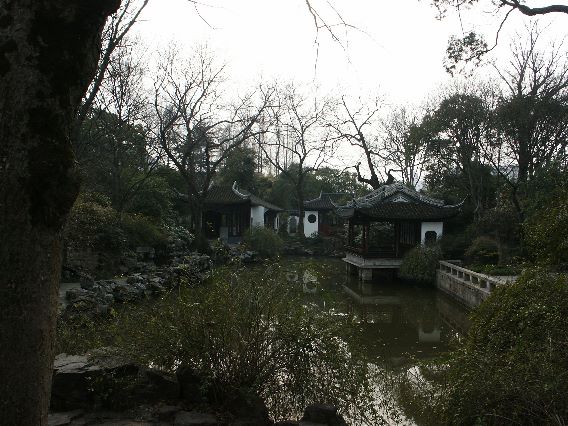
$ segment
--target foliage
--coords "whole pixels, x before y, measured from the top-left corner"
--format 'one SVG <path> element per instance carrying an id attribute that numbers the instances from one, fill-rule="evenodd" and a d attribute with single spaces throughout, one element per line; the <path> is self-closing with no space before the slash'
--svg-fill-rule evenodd
<path id="1" fill-rule="evenodd" d="M 474 312 L 470 331 L 463 347 L 450 356 L 447 387 L 443 394 L 443 423 L 449 424 L 563 424 L 568 418 L 568 353 L 568 329 L 565 324 L 568 313 L 568 280 L 566 275 L 556 275 L 538 269 L 524 273 L 515 284 L 500 287 Z"/>
<path id="2" fill-rule="evenodd" d="M 157 248 L 165 247 L 167 243 L 168 237 L 164 229 L 163 229 L 149 218 L 140 214 L 125 214 L 122 219 L 122 227 L 127 237 L 128 244 L 130 248 L 135 248 L 139 246 L 147 246 Z"/>
<path id="3" fill-rule="evenodd" d="M 211 251 L 211 255 L 214 262 L 222 264 L 227 261 L 230 257 L 230 249 L 224 241 L 219 238 L 215 240 L 210 244 Z"/>
<path id="4" fill-rule="evenodd" d="M 433 283 L 436 276 L 436 271 L 438 267 L 438 263 L 441 259 L 442 253 L 439 246 L 424 246 L 420 245 L 407 252 L 403 258 L 399 272 L 399 276 L 402 278 L 416 281 L 424 283 Z"/>
<path id="5" fill-rule="evenodd" d="M 183 287 L 179 294 L 172 294 L 154 304 L 131 306 L 114 317 L 111 324 L 93 327 L 92 333 L 100 334 L 101 338 L 89 338 L 94 344 L 99 342 L 118 346 L 123 354 L 144 364 L 150 363 L 168 372 L 175 372 L 180 365 L 191 368 L 202 378 L 207 393 L 219 402 L 243 388 L 249 389 L 264 399 L 276 420 L 299 415 L 306 405 L 315 401 L 326 401 L 359 418 L 365 415 L 371 423 L 376 424 L 376 413 L 372 405 L 373 391 L 373 375 L 365 358 L 360 355 L 355 344 L 346 345 L 352 334 L 350 318 L 334 316 L 332 311 L 323 313 L 317 306 L 302 303 L 301 289 L 290 285 L 285 278 L 285 272 L 274 266 L 260 270 L 233 269 L 225 268 L 217 270 L 204 285 L 192 288 Z M 104 338 L 111 334 L 115 341 L 109 342 Z"/>
<path id="6" fill-rule="evenodd" d="M 261 257 L 270 258 L 277 256 L 282 252 L 283 246 L 283 242 L 279 235 L 270 229 L 262 227 L 252 227 L 246 234 L 244 238 L 244 243 L 248 249 L 257 252 Z"/>
<path id="7" fill-rule="evenodd" d="M 256 194 L 258 193 L 256 185 L 255 173 L 257 169 L 256 152 L 251 148 L 242 146 L 234 149 L 228 154 L 224 167 L 219 171 L 218 176 L 219 184 L 231 187 L 235 181 L 239 186 L 248 190 Z"/>
<path id="8" fill-rule="evenodd" d="M 568 218 L 568 198 L 565 194 L 550 205 L 547 208 L 537 212 L 529 219 L 524 228 L 526 241 L 530 251 L 539 262 L 552 265 L 568 264 L 568 227 L 566 226 Z"/>
<path id="9" fill-rule="evenodd" d="M 209 242 L 207 238 L 201 233 L 197 233 L 194 237 L 191 243 L 190 248 L 190 249 L 199 253 L 205 254 L 209 254 L 211 251 L 211 247 Z"/>
<path id="10" fill-rule="evenodd" d="M 55 345 L 55 354 L 64 353 L 75 355 L 82 355 L 96 348 L 107 347 L 115 343 L 116 335 L 112 326 L 116 313 L 112 310 L 111 315 L 107 320 L 100 317 L 82 316 L 78 315 L 62 317 L 58 320 L 57 329 L 57 335 Z"/>
<path id="11" fill-rule="evenodd" d="M 489 264 L 487 265 L 474 265 L 469 267 L 470 270 L 488 275 L 499 276 L 516 276 L 521 274 L 524 268 L 524 264 L 518 264 L 496 265 Z"/>
<path id="12" fill-rule="evenodd" d="M 466 257 L 470 263 L 477 264 L 497 264 L 499 260 L 499 251 L 497 242 L 492 238 L 485 236 L 480 236 L 473 240 L 471 244 L 465 252 Z"/>
<path id="13" fill-rule="evenodd" d="M 126 211 L 133 213 L 139 213 L 157 220 L 162 220 L 171 215 L 173 204 L 173 194 L 168 181 L 162 176 L 154 174 L 149 176 L 144 182 L 130 201 Z"/>
<path id="14" fill-rule="evenodd" d="M 85 194 L 84 196 L 80 196 L 71 210 L 65 232 L 65 240 L 69 246 L 85 248 L 87 247 L 94 250 L 107 251 L 115 253 L 120 252 L 126 243 L 126 237 L 119 223 L 116 211 L 110 206 L 107 198 L 99 194 Z"/>
<path id="15" fill-rule="evenodd" d="M 444 233 L 439 240 L 440 247 L 445 259 L 462 259 L 466 250 L 471 244 L 472 239 L 468 232 L 461 231 L 456 233 Z"/>

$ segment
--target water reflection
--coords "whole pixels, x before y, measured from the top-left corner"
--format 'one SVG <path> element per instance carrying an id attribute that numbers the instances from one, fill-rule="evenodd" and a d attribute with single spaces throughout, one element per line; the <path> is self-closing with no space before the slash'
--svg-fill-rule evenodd
<path id="1" fill-rule="evenodd" d="M 362 282 L 351 276 L 345 274 L 340 264 L 334 261 L 324 261 L 325 265 L 295 265 L 296 270 L 287 274 L 288 279 L 302 285 L 306 300 L 325 309 L 331 309 L 336 315 L 349 315 L 357 325 L 354 340 L 366 353 L 375 365 L 410 366 L 414 360 L 434 357 L 448 350 L 451 340 L 464 334 L 469 327 L 467 310 L 434 288 L 418 286 L 398 280 L 393 274 L 385 274 L 383 278 L 372 282 Z"/>
<path id="2" fill-rule="evenodd" d="M 449 350 L 452 340 L 461 338 L 469 330 L 468 310 L 433 287 L 420 286 L 398 280 L 395 274 L 386 273 L 374 282 L 361 282 L 357 278 L 346 274 L 344 264 L 338 260 L 320 259 L 313 261 L 285 259 L 284 267 L 285 275 L 288 282 L 302 292 L 304 302 L 337 316 L 349 317 L 355 325 L 355 330 L 345 344 L 364 352 L 369 359 L 371 370 L 376 373 L 373 396 L 375 407 L 389 425 L 414 425 L 412 421 L 405 417 L 393 391 L 393 377 L 415 370 L 418 361 L 436 357 Z"/>

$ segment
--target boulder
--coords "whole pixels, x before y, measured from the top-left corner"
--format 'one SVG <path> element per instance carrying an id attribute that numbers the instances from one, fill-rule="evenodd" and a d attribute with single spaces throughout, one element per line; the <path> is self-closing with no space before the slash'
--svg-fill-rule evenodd
<path id="1" fill-rule="evenodd" d="M 95 283 L 95 281 L 93 277 L 87 274 L 81 274 L 79 281 L 80 283 L 80 287 L 83 289 L 88 290 L 92 289 Z"/>
<path id="2" fill-rule="evenodd" d="M 52 383 L 51 400 L 51 408 L 55 410 L 63 410 L 83 407 L 91 404 L 94 401 L 91 383 L 94 378 L 100 376 L 101 372 L 101 368 L 91 364 L 85 356 L 72 356 L 65 354 L 59 354 L 54 361 L 54 367 Z"/>
<path id="3" fill-rule="evenodd" d="M 337 413 L 337 407 L 327 404 L 313 404 L 305 408 L 304 414 L 300 422 L 300 426 L 307 426 L 315 424 L 331 426 L 345 426 L 347 425 L 342 415 Z"/>
<path id="4" fill-rule="evenodd" d="M 137 301 L 143 299 L 145 296 L 145 287 L 142 283 L 137 283 L 129 284 L 125 282 L 123 283 L 118 283 L 113 290 L 113 294 L 115 302 L 120 303 L 129 303 Z"/>
<path id="5" fill-rule="evenodd" d="M 215 415 L 196 412 L 181 411 L 176 414 L 174 422 L 174 426 L 216 426 L 218 423 Z"/>
<path id="6" fill-rule="evenodd" d="M 176 370 L 176 375 L 180 388 L 180 397 L 184 402 L 191 403 L 202 402 L 204 399 L 202 393 L 202 381 L 194 370 L 185 366 L 181 366 Z"/>
<path id="7" fill-rule="evenodd" d="M 181 393 L 180 389 L 180 385 L 176 377 L 168 374 L 156 369 L 146 369 L 144 374 L 149 383 L 149 386 L 152 392 L 156 395 L 156 399 L 175 400 L 179 398 Z"/>
<path id="8" fill-rule="evenodd" d="M 156 408 L 153 413 L 156 418 L 160 421 L 171 421 L 179 411 L 182 411 L 179 406 L 167 405 L 163 405 Z"/>
<path id="9" fill-rule="evenodd" d="M 76 410 L 70 412 L 50 413 L 48 417 L 48 426 L 63 426 L 71 424 L 72 421 L 83 414 L 83 410 Z"/>
<path id="10" fill-rule="evenodd" d="M 255 426 L 270 425 L 272 424 L 269 416 L 268 410 L 263 400 L 257 395 L 247 389 L 240 389 L 225 396 L 223 402 L 223 409 L 235 416 L 238 420 L 239 424 L 246 425 L 250 424 Z"/>
<path id="11" fill-rule="evenodd" d="M 56 410 L 68 410 L 92 406 L 97 398 L 97 391 L 105 393 L 106 389 L 98 389 L 106 379 L 114 380 L 118 378 L 130 376 L 134 379 L 138 373 L 138 367 L 134 364 L 111 355 L 95 357 L 91 359 L 86 356 L 59 354 L 54 361 L 51 398 L 51 409 Z"/>

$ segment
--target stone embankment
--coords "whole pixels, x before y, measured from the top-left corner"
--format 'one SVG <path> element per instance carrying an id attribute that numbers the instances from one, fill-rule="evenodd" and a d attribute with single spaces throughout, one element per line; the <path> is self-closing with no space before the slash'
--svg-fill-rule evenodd
<path id="1" fill-rule="evenodd" d="M 474 308 L 478 306 L 499 286 L 505 285 L 511 282 L 515 281 L 516 277 L 495 277 L 473 271 L 459 266 L 456 261 L 440 261 L 436 279 L 436 287 L 469 308 Z"/>
<path id="2" fill-rule="evenodd" d="M 55 360 L 51 402 L 52 412 L 49 417 L 49 426 L 82 425 L 99 425 L 130 426 L 139 425 L 212 426 L 216 425 L 251 426 L 346 426 L 346 422 L 334 406 L 317 404 L 307 407 L 302 418 L 298 421 L 273 422 L 269 419 L 268 410 L 260 398 L 244 391 L 236 391 L 221 404 L 210 405 L 203 381 L 187 368 L 180 368 L 174 376 L 155 369 L 142 367 L 116 356 L 112 349 L 99 350 L 87 356 L 58 355 Z"/>

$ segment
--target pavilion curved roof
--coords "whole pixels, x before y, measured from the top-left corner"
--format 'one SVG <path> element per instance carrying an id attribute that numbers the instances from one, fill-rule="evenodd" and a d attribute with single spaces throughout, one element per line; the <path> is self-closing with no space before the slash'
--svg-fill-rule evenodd
<path id="1" fill-rule="evenodd" d="M 456 215 L 461 211 L 462 203 L 455 205 L 447 205 L 441 200 L 426 196 L 398 182 L 391 184 L 385 184 L 365 196 L 354 199 L 343 206 L 337 207 L 336 212 L 340 217 L 347 218 L 358 217 L 364 219 L 379 221 L 400 220 L 442 220 Z"/>
<path id="2" fill-rule="evenodd" d="M 320 192 L 320 196 L 311 200 L 304 201 L 304 206 L 305 210 L 324 211 L 328 211 L 335 210 L 340 205 L 333 200 L 343 196 L 344 197 L 350 194 L 342 193 L 328 193 Z"/>
<path id="3" fill-rule="evenodd" d="M 248 191 L 238 188 L 236 181 L 232 187 L 222 186 L 212 186 L 209 190 L 205 203 L 211 205 L 213 204 L 218 205 L 232 205 L 245 203 L 250 201 L 251 205 L 256 206 L 263 206 L 269 210 L 278 211 L 283 211 L 283 209 L 276 205 L 264 200 Z"/>

